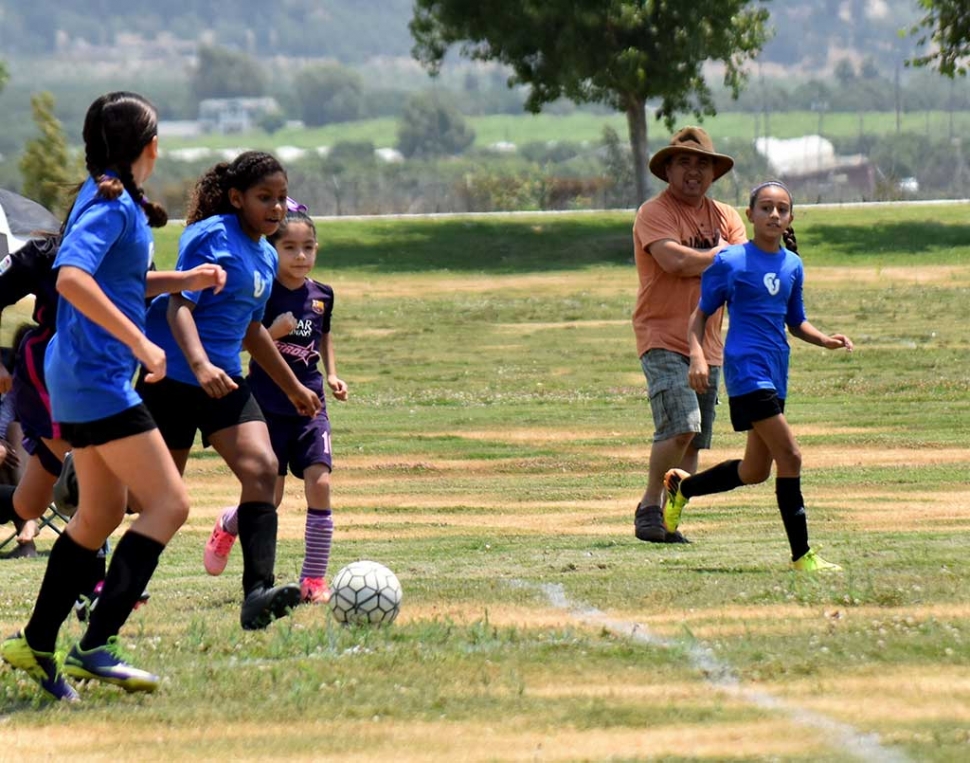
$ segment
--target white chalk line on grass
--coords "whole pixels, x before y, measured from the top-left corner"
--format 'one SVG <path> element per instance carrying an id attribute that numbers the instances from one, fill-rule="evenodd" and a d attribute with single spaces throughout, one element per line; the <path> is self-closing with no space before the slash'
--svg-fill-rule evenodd
<path id="1" fill-rule="evenodd" d="M 515 587 L 538 588 L 555 608 L 566 610 L 581 622 L 588 622 L 604 628 L 612 634 L 627 638 L 637 643 L 663 648 L 686 647 L 691 666 L 702 673 L 709 684 L 762 709 L 784 713 L 797 724 L 824 731 L 826 743 L 861 760 L 882 763 L 908 763 L 909 758 L 900 752 L 882 746 L 877 734 L 862 732 L 849 725 L 790 703 L 767 692 L 743 686 L 731 666 L 716 657 L 710 649 L 695 643 L 668 640 L 653 634 L 643 624 L 615 620 L 596 608 L 569 600 L 561 584 L 543 584 L 536 586 L 516 580 Z"/>

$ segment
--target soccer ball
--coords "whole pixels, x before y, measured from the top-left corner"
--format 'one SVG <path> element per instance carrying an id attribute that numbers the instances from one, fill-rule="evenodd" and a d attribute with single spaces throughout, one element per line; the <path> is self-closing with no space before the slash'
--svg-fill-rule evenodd
<path id="1" fill-rule="evenodd" d="M 350 563 L 339 571 L 332 581 L 330 606 L 335 619 L 342 624 L 365 624 L 386 625 L 392 623 L 399 611 L 403 593 L 399 580 L 391 570 L 376 561 L 363 560 Z"/>

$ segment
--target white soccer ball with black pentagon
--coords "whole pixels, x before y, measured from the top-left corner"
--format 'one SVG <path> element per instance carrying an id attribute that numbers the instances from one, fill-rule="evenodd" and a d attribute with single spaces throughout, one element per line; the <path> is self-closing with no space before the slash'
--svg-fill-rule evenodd
<path id="1" fill-rule="evenodd" d="M 335 619 L 342 624 L 364 624 L 387 625 L 394 621 L 399 611 L 403 593 L 399 580 L 391 570 L 376 561 L 361 560 L 350 563 L 339 571 L 332 581 L 330 606 Z"/>

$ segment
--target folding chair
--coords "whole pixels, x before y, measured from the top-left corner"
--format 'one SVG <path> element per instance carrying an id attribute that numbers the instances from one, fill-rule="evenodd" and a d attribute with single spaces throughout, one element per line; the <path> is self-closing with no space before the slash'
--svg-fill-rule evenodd
<path id="1" fill-rule="evenodd" d="M 71 518 L 58 510 L 54 504 L 52 503 L 41 517 L 36 520 L 38 526 L 37 531 L 38 535 L 46 526 L 59 536 Z M 10 535 L 0 543 L 0 553 L 7 546 L 15 541 L 18 533 L 15 528 Z"/>
<path id="2" fill-rule="evenodd" d="M 62 511 L 54 501 L 47 508 L 41 517 L 36 519 L 38 535 L 46 527 L 50 528 L 55 534 L 60 535 L 70 519 L 70 512 Z M 6 464 L 0 464 L 0 485 L 16 485 L 19 479 L 19 470 Z M 0 552 L 15 541 L 18 533 L 15 527 L 10 535 L 0 542 Z M 21 451 L 20 458 L 25 459 L 27 454 Z"/>

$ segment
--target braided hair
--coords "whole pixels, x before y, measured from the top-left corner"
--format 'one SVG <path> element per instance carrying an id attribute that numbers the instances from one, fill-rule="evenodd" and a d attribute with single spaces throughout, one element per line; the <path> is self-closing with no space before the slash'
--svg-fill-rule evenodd
<path id="1" fill-rule="evenodd" d="M 757 198 L 761 190 L 769 186 L 779 187 L 787 193 L 793 210 L 794 205 L 793 197 L 791 191 L 785 184 L 778 180 L 769 180 L 758 185 L 751 191 L 749 201 L 749 209 L 754 209 L 757 202 Z M 783 233 L 783 241 L 785 248 L 798 255 L 797 241 L 793 227 L 789 226 Z"/>
<path id="2" fill-rule="evenodd" d="M 258 151 L 245 151 L 238 156 L 231 163 L 221 162 L 208 169 L 198 180 L 189 199 L 185 224 L 189 225 L 215 215 L 237 213 L 230 201 L 229 194 L 230 189 L 244 192 L 258 183 L 264 178 L 280 172 L 286 177 L 286 173 L 280 162 L 270 154 Z"/>
<path id="3" fill-rule="evenodd" d="M 85 147 L 85 163 L 88 173 L 98 184 L 99 196 L 108 199 L 117 199 L 125 189 L 134 201 L 142 207 L 151 227 L 163 227 L 167 222 L 167 213 L 164 208 L 146 198 L 143 189 L 137 185 L 132 174 L 132 165 L 157 135 L 158 128 L 157 113 L 154 106 L 140 94 L 124 91 L 117 91 L 103 95 L 94 101 L 87 112 L 82 133 Z M 112 177 L 106 174 L 110 170 L 118 176 Z"/>

